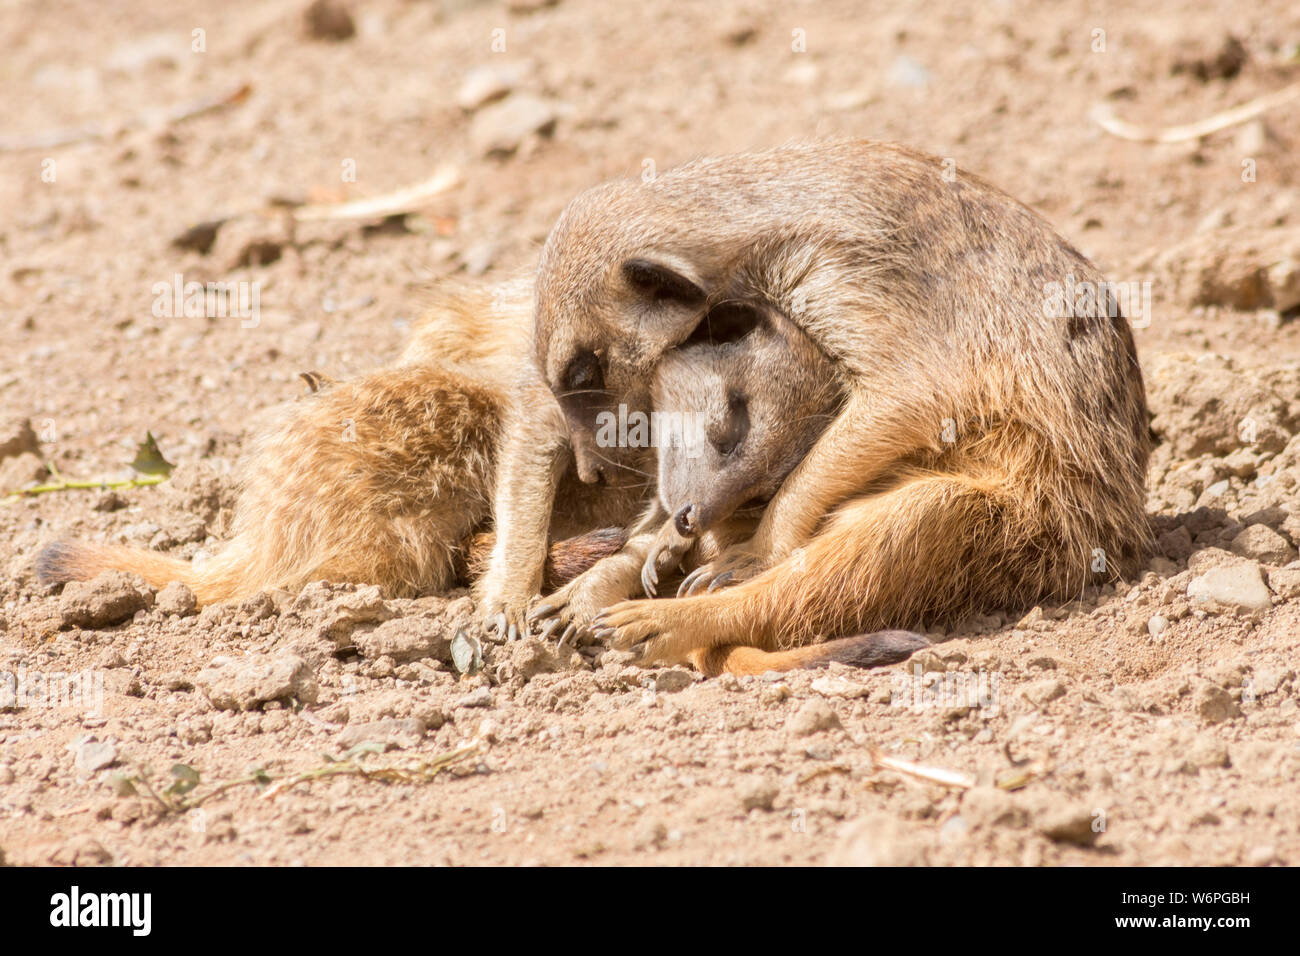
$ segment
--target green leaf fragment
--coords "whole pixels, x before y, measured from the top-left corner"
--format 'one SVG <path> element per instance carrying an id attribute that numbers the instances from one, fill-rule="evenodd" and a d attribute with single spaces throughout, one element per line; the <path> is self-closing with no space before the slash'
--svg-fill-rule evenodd
<path id="1" fill-rule="evenodd" d="M 132 469 L 141 474 L 169 476 L 175 466 L 165 459 L 158 446 L 155 438 L 151 432 L 147 432 L 145 441 L 138 445 L 134 460 L 129 464 Z"/>

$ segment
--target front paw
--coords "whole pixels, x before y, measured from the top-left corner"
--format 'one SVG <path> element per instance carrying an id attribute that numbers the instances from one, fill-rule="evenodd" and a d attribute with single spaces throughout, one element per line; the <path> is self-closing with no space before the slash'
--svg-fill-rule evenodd
<path id="1" fill-rule="evenodd" d="M 485 634 L 498 641 L 516 641 L 528 633 L 527 615 L 528 599 L 517 596 L 513 598 L 499 596 L 482 598 L 479 603 L 479 610 Z"/>
<path id="2" fill-rule="evenodd" d="M 593 619 L 604 609 L 629 597 L 627 587 L 603 574 L 599 564 L 538 602 L 527 617 L 530 625 L 541 625 L 541 637 L 545 640 L 558 633 L 561 647 L 577 637 L 586 634 Z"/>
<path id="3" fill-rule="evenodd" d="M 687 541 L 684 547 L 674 547 L 673 545 L 656 543 L 647 556 L 641 570 L 640 579 L 644 593 L 649 597 L 656 597 L 660 576 L 678 570 L 686 549 L 690 546 L 691 542 Z"/>
<path id="4" fill-rule="evenodd" d="M 742 544 L 727 549 L 714 560 L 694 569 L 681 583 L 677 593 L 677 597 L 689 597 L 705 590 L 709 592 L 750 579 L 766 569 L 766 563 L 757 552 Z"/>
<path id="5" fill-rule="evenodd" d="M 690 610 L 682 607 L 688 602 L 670 599 L 666 600 L 630 600 L 613 606 L 596 616 L 591 628 L 595 636 L 606 641 L 613 649 L 633 651 L 641 664 L 678 662 L 686 659 L 689 652 L 707 644 L 700 629 L 692 626 Z"/>
<path id="6" fill-rule="evenodd" d="M 529 632 L 526 617 L 528 608 L 536 594 L 530 591 L 496 585 L 490 578 L 483 578 L 475 589 L 474 598 L 485 636 L 496 641 L 516 641 Z"/>

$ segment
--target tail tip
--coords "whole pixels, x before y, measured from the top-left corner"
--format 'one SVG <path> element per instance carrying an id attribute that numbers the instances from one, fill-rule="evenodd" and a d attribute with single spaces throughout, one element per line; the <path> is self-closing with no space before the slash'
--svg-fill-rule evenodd
<path id="1" fill-rule="evenodd" d="M 932 642 L 922 634 L 904 630 L 885 630 L 832 641 L 826 644 L 827 655 L 816 663 L 823 666 L 833 662 L 861 668 L 874 668 L 904 661 L 917 651 L 931 646 Z"/>
<path id="2" fill-rule="evenodd" d="M 47 545 L 38 552 L 35 561 L 35 572 L 38 583 L 45 586 L 61 584 L 75 579 L 77 575 L 73 567 L 78 550 L 75 543 L 67 541 L 56 541 Z"/>

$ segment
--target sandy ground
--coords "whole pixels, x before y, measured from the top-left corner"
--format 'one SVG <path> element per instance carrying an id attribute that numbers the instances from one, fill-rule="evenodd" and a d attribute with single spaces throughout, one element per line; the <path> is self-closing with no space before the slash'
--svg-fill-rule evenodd
<path id="1" fill-rule="evenodd" d="M 51 493 L 0 504 L 0 682 L 0 854 L 18 864 L 640 863 L 1300 864 L 1300 680 L 1300 507 L 1300 156 L 1294 103 L 1216 134 L 1165 146 L 1107 136 L 1089 117 L 1097 103 L 1145 127 L 1190 122 L 1300 81 L 1300 10 L 1289 2 L 1033 3 L 646 3 L 349 1 L 354 35 L 326 40 L 305 33 L 302 2 L 61 3 L 6 0 L 0 20 L 0 422 L 0 491 L 41 481 L 50 462 L 67 478 L 121 477 L 147 431 L 179 469 L 159 488 Z M 189 556 L 218 547 L 229 515 L 229 473 L 257 412 L 298 395 L 305 368 L 343 377 L 393 360 L 428 281 L 456 273 L 497 280 L 531 267 L 551 221 L 574 192 L 612 176 L 662 169 L 695 156 L 840 133 L 910 142 L 982 174 L 1030 204 L 1118 282 L 1150 282 L 1151 309 L 1136 333 L 1160 441 L 1149 482 L 1160 547 L 1142 579 L 1083 593 L 1078 601 L 969 622 L 906 666 L 704 681 L 682 668 L 647 672 L 597 648 L 560 657 L 538 642 L 486 649 L 484 671 L 459 677 L 447 641 L 473 610 L 461 595 L 395 602 L 371 589 L 321 586 L 193 612 L 174 588 L 156 594 L 119 579 L 57 595 L 35 584 L 31 562 L 41 545 L 62 535 L 125 542 Z M 286 225 L 283 216 L 252 216 L 275 200 L 328 203 L 376 196 L 422 181 L 449 165 L 460 182 L 401 222 L 339 221 Z M 155 308 L 178 273 L 185 280 L 257 283 L 259 322 Z M 340 775 L 293 782 L 293 773 L 400 767 L 421 780 Z M 206 252 L 171 241 L 198 223 L 228 217 Z M 58 696 L 78 673 L 103 708 Z M 229 104 L 182 118 L 212 98 Z"/>

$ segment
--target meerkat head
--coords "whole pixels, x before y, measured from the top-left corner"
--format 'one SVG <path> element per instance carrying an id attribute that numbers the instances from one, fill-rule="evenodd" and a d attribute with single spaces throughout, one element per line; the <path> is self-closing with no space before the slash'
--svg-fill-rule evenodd
<path id="1" fill-rule="evenodd" d="M 652 379 L 657 436 L 659 497 L 683 537 L 696 537 L 739 511 L 763 507 L 809 450 L 838 411 L 843 397 L 843 384 L 836 366 L 789 320 L 767 305 L 731 302 L 710 309 L 712 336 L 704 328 L 664 355 Z"/>
<path id="2" fill-rule="evenodd" d="M 655 212 L 646 208 L 651 199 L 639 184 L 613 183 L 584 193 L 570 204 L 549 236 L 540 262 L 535 305 L 534 346 L 536 363 L 564 412 L 581 480 L 598 481 L 602 465 L 613 453 L 597 444 L 597 416 L 602 412 L 618 413 L 620 404 L 632 411 L 649 411 L 651 376 L 662 354 L 688 337 L 707 313 L 713 282 L 694 257 L 668 247 L 671 234 L 655 221 Z"/>

